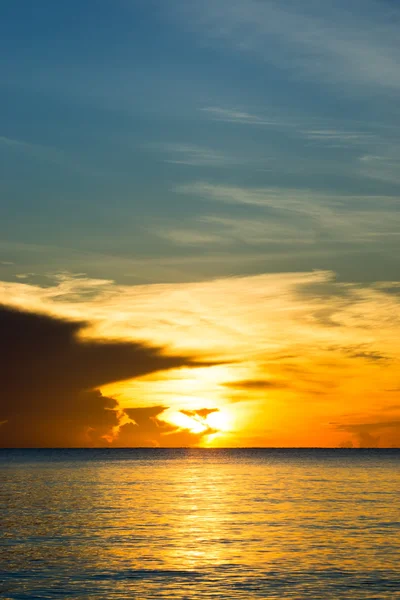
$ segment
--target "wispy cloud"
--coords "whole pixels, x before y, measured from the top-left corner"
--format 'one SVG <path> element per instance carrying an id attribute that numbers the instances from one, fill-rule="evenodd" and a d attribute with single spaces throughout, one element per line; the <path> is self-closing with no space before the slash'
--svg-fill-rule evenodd
<path id="1" fill-rule="evenodd" d="M 387 139 L 386 143 L 372 149 L 376 149 L 376 154 L 371 153 L 360 156 L 359 163 L 360 172 L 364 177 L 380 181 L 385 184 L 389 184 L 400 185 L 400 139 L 397 144 L 390 143 Z"/>
<path id="2" fill-rule="evenodd" d="M 332 5 L 306 0 L 300 4 L 287 0 L 282 1 L 268 0 L 261 2 L 254 0 L 207 0 L 200 4 L 191 0 L 182 7 L 179 2 L 177 9 L 188 23 L 211 42 L 224 43 L 239 52 L 249 53 L 286 70 L 292 71 L 292 75 L 323 80 L 327 83 L 340 83 L 348 85 L 366 85 L 378 88 L 382 87 L 398 89 L 400 85 L 398 58 L 400 47 L 397 24 L 399 13 L 396 7 L 369 0 L 363 2 L 355 1 L 350 12 L 347 3 L 340 1 Z"/>
<path id="3" fill-rule="evenodd" d="M 267 126 L 272 127 L 277 131 L 315 145 L 328 148 L 337 147 L 360 149 L 365 152 L 371 149 L 387 145 L 389 141 L 388 133 L 382 123 L 358 122 L 351 121 L 350 123 L 340 118 L 327 118 L 323 119 L 303 114 L 277 115 L 276 107 L 272 112 L 277 116 L 271 117 L 223 107 L 207 107 L 200 109 L 213 120 L 241 125 L 258 126 L 263 128 Z"/>
<path id="4" fill-rule="evenodd" d="M 47 147 L 40 144 L 33 143 L 4 136 L 0 136 L 0 145 L 10 150 L 15 150 L 29 155 L 34 158 L 58 164 L 66 159 L 61 152 L 54 148 Z"/>
<path id="5" fill-rule="evenodd" d="M 259 126 L 272 126 L 282 124 L 276 119 L 267 119 L 247 112 L 219 107 L 206 107 L 199 109 L 203 112 L 211 116 L 214 120 L 226 122 Z"/>
<path id="6" fill-rule="evenodd" d="M 336 239 L 345 239 L 353 241 L 363 241 L 378 236 L 396 235 L 400 226 L 400 218 L 398 210 L 399 198 L 390 196 L 369 196 L 330 194 L 309 190 L 274 188 L 255 188 L 223 185 L 199 181 L 177 187 L 177 191 L 183 193 L 225 204 L 247 205 L 270 211 L 265 219 L 272 231 L 282 229 L 289 232 L 291 228 L 309 232 L 309 235 L 317 235 L 322 232 Z M 265 237 L 268 238 L 268 230 Z"/>
<path id="7" fill-rule="evenodd" d="M 7 267 L 14 273 L 35 271 L 37 275 L 35 282 L 48 282 L 48 277 L 60 271 L 60 264 L 67 272 L 82 273 L 90 273 L 92 277 L 110 277 L 119 281 L 141 284 L 156 282 L 163 283 L 195 281 L 235 274 L 253 272 L 256 264 L 261 271 L 272 261 L 271 249 L 259 248 L 247 249 L 245 253 L 239 248 L 226 247 L 228 242 L 221 241 L 221 232 L 205 231 L 207 245 L 216 244 L 203 253 L 203 242 L 198 238 L 203 236 L 203 229 L 199 232 L 197 224 L 190 223 L 183 227 L 182 223 L 176 224 L 171 223 L 167 225 L 151 224 L 149 230 L 154 237 L 165 238 L 174 244 L 192 246 L 194 251 L 189 253 L 181 252 L 177 253 L 165 248 L 165 252 L 158 252 L 153 256 L 132 257 L 118 253 L 94 252 L 84 252 L 68 247 L 11 242 L 0 242 L 0 249 L 5 255 L 14 257 L 16 266 Z M 287 269 L 292 271 L 295 267 L 295 260 L 299 253 L 297 249 L 291 248 L 284 253 L 285 259 L 291 262 Z M 313 249 L 309 255 L 310 260 L 315 258 L 316 253 Z M 343 252 L 339 247 L 337 254 Z"/>
<path id="8" fill-rule="evenodd" d="M 264 130 L 268 129 L 260 155 L 252 159 L 252 164 L 266 164 L 265 152 L 268 152 L 268 167 L 275 173 L 295 173 L 299 176 L 308 176 L 311 182 L 317 172 L 352 178 L 359 185 L 366 185 L 372 180 L 387 186 L 399 186 L 400 131 L 394 123 L 388 125 L 384 118 L 374 121 L 370 119 L 359 120 L 341 116 L 316 117 L 298 109 L 289 113 L 277 108 L 268 108 L 256 114 L 248 111 L 223 107 L 207 107 L 200 110 L 214 121 L 253 127 L 257 126 Z M 271 127 L 274 135 L 274 143 L 271 142 Z"/>
<path id="9" fill-rule="evenodd" d="M 160 143 L 148 145 L 145 148 L 162 153 L 164 162 L 199 167 L 225 167 L 240 164 L 243 160 L 214 149 L 202 147 L 197 145 L 184 143 Z"/>
<path id="10" fill-rule="evenodd" d="M 307 139 L 319 145 L 342 147 L 367 147 L 375 141 L 376 137 L 374 134 L 365 132 L 350 130 L 349 131 L 337 129 L 311 129 L 309 130 L 305 130 L 301 132 L 305 137 Z"/>
<path id="11" fill-rule="evenodd" d="M 179 245 L 196 246 L 210 245 L 215 246 L 228 246 L 233 247 L 238 244 L 245 244 L 249 246 L 261 246 L 271 244 L 275 244 L 280 246 L 294 243 L 302 245 L 311 243 L 310 228 L 299 229 L 298 224 L 280 220 L 275 217 L 241 218 L 225 216 L 207 215 L 202 217 L 187 219 L 179 225 L 165 221 L 160 227 L 156 227 L 152 230 L 160 237 Z"/>
<path id="12" fill-rule="evenodd" d="M 179 227 L 175 226 L 164 226 L 161 228 L 154 228 L 153 231 L 155 233 L 160 237 L 170 241 L 177 245 L 188 246 L 202 246 L 211 244 L 216 245 L 224 244 L 224 238 L 210 231 L 205 230 L 205 228 L 185 227 Z"/>
<path id="13" fill-rule="evenodd" d="M 87 167 L 60 149 L 36 143 L 28 142 L 24 140 L 11 138 L 4 136 L 0 136 L 0 148 L 6 149 L 8 152 L 13 151 L 24 155 L 30 159 L 51 165 L 56 166 L 79 173 L 97 175 L 101 172 Z"/>

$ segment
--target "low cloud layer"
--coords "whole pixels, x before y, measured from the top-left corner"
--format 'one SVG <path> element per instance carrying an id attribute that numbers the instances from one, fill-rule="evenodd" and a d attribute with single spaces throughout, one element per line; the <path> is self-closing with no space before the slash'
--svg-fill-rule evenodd
<path id="1" fill-rule="evenodd" d="M 347 432 L 351 434 L 355 440 L 357 446 L 361 448 L 397 447 L 400 445 L 400 420 L 394 419 L 395 420 L 381 421 L 369 423 L 347 424 L 338 425 L 338 430 Z M 354 446 L 353 441 L 349 440 L 348 446 Z"/>

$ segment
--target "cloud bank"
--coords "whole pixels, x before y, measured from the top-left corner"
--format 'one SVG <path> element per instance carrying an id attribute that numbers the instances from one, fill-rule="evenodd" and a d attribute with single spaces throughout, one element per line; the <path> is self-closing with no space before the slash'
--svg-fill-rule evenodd
<path id="1" fill-rule="evenodd" d="M 35 447 L 84 446 L 105 445 L 117 438 L 120 423 L 129 419 L 133 422 L 124 425 L 121 437 L 127 445 L 157 445 L 160 435 L 152 436 L 156 431 L 148 428 L 151 418 L 164 410 L 161 406 L 153 416 L 150 411 L 145 422 L 134 409 L 123 411 L 115 399 L 103 395 L 98 388 L 113 382 L 142 376 L 174 368 L 196 364 L 189 356 L 180 355 L 168 356 L 160 349 L 143 343 L 127 342 L 122 340 L 82 339 L 82 332 L 89 324 L 82 321 L 70 321 L 0 305 L 0 354 L 2 358 L 0 364 L 1 391 L 0 396 L 0 446 Z M 181 436 L 173 438 L 178 444 L 184 441 Z M 174 428 L 170 426 L 167 433 L 174 433 Z"/>

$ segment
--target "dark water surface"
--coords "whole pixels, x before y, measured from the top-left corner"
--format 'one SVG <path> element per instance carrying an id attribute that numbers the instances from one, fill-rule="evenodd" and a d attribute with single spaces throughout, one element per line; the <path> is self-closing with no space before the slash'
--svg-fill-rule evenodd
<path id="1" fill-rule="evenodd" d="M 108 450 L 0 450 L 0 502 L 1 508 L 0 597 L 7 599 L 120 599 L 124 598 L 211 599 L 293 598 L 300 599 L 400 599 L 400 450 Z"/>

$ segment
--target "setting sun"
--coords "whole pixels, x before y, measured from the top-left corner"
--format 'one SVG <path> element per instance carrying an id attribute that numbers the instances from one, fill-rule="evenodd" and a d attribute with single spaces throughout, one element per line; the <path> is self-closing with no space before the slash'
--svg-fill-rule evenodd
<path id="1" fill-rule="evenodd" d="M 229 431 L 232 425 L 232 416 L 225 410 L 223 409 L 209 414 L 206 419 L 207 424 L 212 428 L 217 430 L 221 432 L 225 432 Z"/>
<path id="2" fill-rule="evenodd" d="M 187 430 L 195 434 L 203 433 L 207 429 L 207 425 L 199 420 L 192 417 L 186 415 L 181 412 L 174 412 L 170 415 L 166 414 L 166 421 L 182 429 Z"/>

